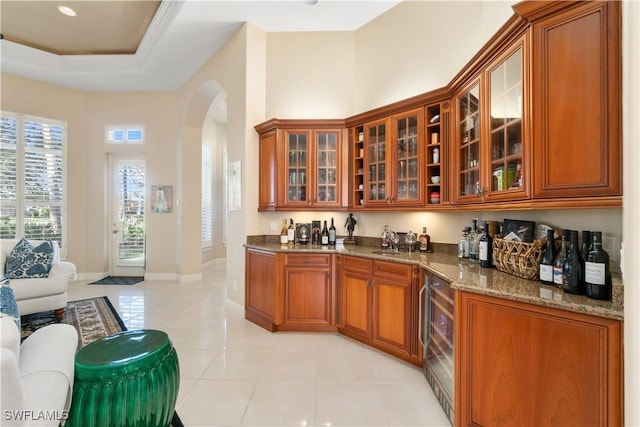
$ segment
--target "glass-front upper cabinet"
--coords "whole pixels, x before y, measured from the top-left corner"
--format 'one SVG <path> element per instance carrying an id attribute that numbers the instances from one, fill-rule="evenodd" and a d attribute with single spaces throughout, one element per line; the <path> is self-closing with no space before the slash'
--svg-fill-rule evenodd
<path id="1" fill-rule="evenodd" d="M 480 82 L 476 81 L 465 91 L 458 98 L 458 136 L 459 140 L 458 165 L 459 174 L 458 179 L 458 188 L 457 190 L 459 198 L 477 198 L 480 194 L 481 185 L 480 180 L 481 151 L 480 146 L 480 127 L 481 123 L 480 118 L 481 109 L 480 98 Z"/>
<path id="2" fill-rule="evenodd" d="M 392 142 L 393 180 L 392 184 L 391 203 L 399 205 L 408 204 L 423 204 L 425 191 L 424 184 L 425 169 L 424 164 L 425 151 L 423 139 L 423 133 L 424 109 L 417 109 L 404 114 L 392 117 L 393 135 Z"/>
<path id="3" fill-rule="evenodd" d="M 487 201 L 510 201 L 528 197 L 527 185 L 527 153 L 529 149 L 526 143 L 524 120 L 526 107 L 524 100 L 526 96 L 524 84 L 524 50 L 526 45 L 523 38 L 518 43 L 498 57 L 456 97 L 457 105 L 458 134 L 456 139 L 457 147 L 457 175 L 456 203 L 471 203 Z"/>
<path id="4" fill-rule="evenodd" d="M 287 185 L 286 198 L 284 206 L 291 207 L 338 207 L 342 204 L 341 195 L 341 166 L 342 146 L 340 129 L 306 129 L 304 130 L 286 130 L 284 139 L 287 151 L 286 176 Z"/>
<path id="5" fill-rule="evenodd" d="M 387 203 L 387 129 L 388 125 L 386 120 L 365 125 L 365 161 L 367 166 L 365 199 L 367 205 L 379 203 Z"/>
<path id="6" fill-rule="evenodd" d="M 316 181 L 316 198 L 313 202 L 322 203 L 337 203 L 339 200 L 339 188 L 338 184 L 339 164 L 339 133 L 336 131 L 315 131 L 315 154 L 317 161 L 316 172 L 317 170 Z"/>
<path id="7" fill-rule="evenodd" d="M 519 48 L 508 56 L 489 72 L 490 113 L 491 169 L 492 177 L 490 188 L 491 193 L 522 189 L 524 185 L 523 160 L 523 97 L 522 48 Z"/>
<path id="8" fill-rule="evenodd" d="M 309 162 L 310 158 L 309 153 L 310 135 L 310 131 L 300 131 L 293 130 L 285 132 L 285 137 L 287 153 L 286 176 L 287 181 L 286 204 L 300 204 L 309 202 L 308 186 L 309 174 Z"/>

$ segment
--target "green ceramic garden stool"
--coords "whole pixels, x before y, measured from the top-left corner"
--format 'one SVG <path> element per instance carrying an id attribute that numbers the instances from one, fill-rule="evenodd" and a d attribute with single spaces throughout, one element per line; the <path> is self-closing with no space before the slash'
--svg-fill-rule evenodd
<path id="1" fill-rule="evenodd" d="M 66 426 L 79 427 L 110 426 L 149 426 L 166 427 L 171 423 L 179 387 L 179 366 L 177 354 L 167 334 L 156 330 L 135 330 L 123 332 L 97 340 L 78 351 L 75 358 L 75 375 L 72 402 Z"/>

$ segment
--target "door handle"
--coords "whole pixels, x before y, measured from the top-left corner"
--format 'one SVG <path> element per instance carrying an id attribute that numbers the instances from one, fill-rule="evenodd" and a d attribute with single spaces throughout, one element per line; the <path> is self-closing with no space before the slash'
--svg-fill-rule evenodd
<path id="1" fill-rule="evenodd" d="M 427 318 L 423 319 L 423 298 L 422 296 L 428 284 L 424 284 L 419 292 L 419 312 L 418 323 L 419 321 L 418 328 L 418 341 L 426 352 L 426 345 L 422 338 L 423 331 L 422 330 L 423 324 Z M 426 309 L 425 311 L 425 317 L 426 315 Z"/>

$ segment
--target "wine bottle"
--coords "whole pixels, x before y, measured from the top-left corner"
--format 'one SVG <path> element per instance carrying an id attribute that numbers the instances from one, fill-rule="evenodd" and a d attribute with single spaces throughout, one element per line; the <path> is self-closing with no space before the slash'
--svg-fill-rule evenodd
<path id="1" fill-rule="evenodd" d="M 569 248 L 564 262 L 563 271 L 563 287 L 564 291 L 573 294 L 585 294 L 584 281 L 581 258 L 579 254 L 578 237 L 578 231 L 572 229 L 570 232 Z"/>
<path id="2" fill-rule="evenodd" d="M 288 243 L 288 237 L 287 218 L 283 219 L 283 223 L 282 228 L 280 234 L 280 241 L 281 245 L 286 246 Z"/>
<path id="3" fill-rule="evenodd" d="M 293 247 L 295 243 L 295 231 L 293 223 L 293 219 L 290 219 L 289 228 L 288 226 L 287 235 L 287 240 L 288 246 Z"/>
<path id="4" fill-rule="evenodd" d="M 585 274 L 586 268 L 585 264 L 587 260 L 590 251 L 592 247 L 592 239 L 590 231 L 582 231 L 582 242 L 580 254 L 581 256 L 583 276 Z M 586 284 L 585 286 L 585 294 L 586 292 Z"/>
<path id="5" fill-rule="evenodd" d="M 321 244 L 324 245 L 328 245 L 329 241 L 329 233 L 327 227 L 327 222 L 328 221 L 324 220 L 324 225 L 321 234 Z"/>
<path id="6" fill-rule="evenodd" d="M 334 219 L 332 216 L 331 220 L 331 224 L 329 228 L 328 244 L 331 246 L 335 246 L 336 244 L 336 229 L 334 225 Z"/>
<path id="7" fill-rule="evenodd" d="M 389 245 L 389 239 L 388 241 L 389 235 L 389 226 L 385 224 L 384 229 L 384 230 L 381 235 L 381 246 L 383 250 L 388 249 Z"/>
<path id="8" fill-rule="evenodd" d="M 592 248 L 588 255 L 585 265 L 585 275 L 586 293 L 589 298 L 601 300 L 611 300 L 612 287 L 612 283 L 609 262 L 609 256 L 607 252 L 602 249 L 602 232 L 596 231 L 592 233 Z"/>
<path id="9" fill-rule="evenodd" d="M 570 236 L 570 230 L 563 230 L 561 241 L 561 247 L 554 260 L 553 274 L 554 282 L 554 286 L 561 288 L 563 287 L 563 277 L 564 261 L 566 257 L 568 248 L 568 244 Z"/>
<path id="10" fill-rule="evenodd" d="M 430 250 L 430 237 L 427 233 L 427 227 L 423 227 L 422 232 L 418 238 L 419 242 L 419 251 L 422 252 L 426 252 Z"/>
<path id="11" fill-rule="evenodd" d="M 473 262 L 478 262 L 478 255 L 479 245 L 477 231 L 477 220 L 473 219 L 471 224 L 471 229 L 469 233 L 469 260 Z"/>
<path id="12" fill-rule="evenodd" d="M 541 260 L 540 265 L 540 280 L 542 284 L 554 286 L 553 267 L 556 254 L 555 247 L 554 235 L 555 233 L 554 229 L 547 229 L 547 240 L 546 244 L 545 251 Z"/>
<path id="13" fill-rule="evenodd" d="M 479 258 L 480 266 L 484 268 L 488 268 L 493 267 L 492 257 L 492 253 L 493 239 L 489 234 L 487 225 L 485 221 L 482 221 L 481 224 L 483 231 L 479 239 Z"/>

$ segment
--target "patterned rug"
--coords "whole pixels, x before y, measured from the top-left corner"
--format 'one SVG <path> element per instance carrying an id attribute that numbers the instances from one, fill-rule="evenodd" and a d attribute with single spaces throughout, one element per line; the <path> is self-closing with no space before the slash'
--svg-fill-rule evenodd
<path id="1" fill-rule="evenodd" d="M 144 281 L 144 277 L 120 276 L 109 276 L 94 282 L 89 283 L 89 285 L 132 285 Z"/>
<path id="2" fill-rule="evenodd" d="M 107 297 L 101 297 L 69 302 L 65 310 L 62 323 L 73 325 L 78 332 L 78 349 L 100 338 L 127 330 L 123 322 Z M 21 322 L 22 328 L 21 335 L 22 341 L 36 330 L 49 324 L 58 323 L 52 311 L 29 315 L 21 316 Z"/>

